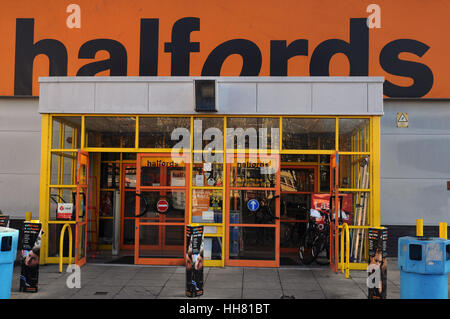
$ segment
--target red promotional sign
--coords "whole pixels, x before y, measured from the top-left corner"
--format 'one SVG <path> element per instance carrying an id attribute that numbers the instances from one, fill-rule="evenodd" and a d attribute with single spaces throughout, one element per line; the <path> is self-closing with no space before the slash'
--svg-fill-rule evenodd
<path id="1" fill-rule="evenodd" d="M 317 210 L 328 213 L 330 201 L 330 194 L 312 194 L 311 199 L 311 208 Z M 353 194 L 339 194 L 340 197 L 342 197 L 342 210 L 347 214 L 347 218 L 344 218 L 343 221 L 350 225 L 354 224 L 353 223 Z"/>
<path id="2" fill-rule="evenodd" d="M 157 210 L 159 213 L 163 213 L 167 212 L 167 211 L 169 207 L 169 203 L 165 200 L 159 200 L 157 203 Z"/>
<path id="3" fill-rule="evenodd" d="M 329 210 L 330 196 L 330 194 L 312 194 L 311 198 L 312 202 L 311 208 L 315 209 L 316 210 L 323 210 L 321 211 Z M 342 202 L 342 210 L 347 213 L 352 213 L 353 209 L 353 201 L 352 194 L 339 194 L 340 198 L 341 196 L 343 197 Z"/>

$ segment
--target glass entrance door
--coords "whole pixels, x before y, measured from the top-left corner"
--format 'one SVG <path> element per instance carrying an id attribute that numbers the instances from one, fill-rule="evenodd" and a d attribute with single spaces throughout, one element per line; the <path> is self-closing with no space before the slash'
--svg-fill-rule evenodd
<path id="1" fill-rule="evenodd" d="M 189 165 L 187 156 L 175 156 L 171 154 L 153 153 L 143 153 L 137 155 L 136 186 L 135 235 L 135 264 L 184 265 L 185 245 L 185 228 L 188 218 L 189 197 L 188 186 Z"/>
<path id="2" fill-rule="evenodd" d="M 279 267 L 279 238 L 280 212 L 279 208 L 280 196 L 280 186 L 279 155 L 273 155 L 239 154 L 227 155 L 227 174 L 226 201 L 227 205 L 226 230 L 227 249 L 226 254 L 226 264 L 232 266 L 248 266 Z"/>
<path id="3" fill-rule="evenodd" d="M 136 163 L 127 163 L 122 165 L 121 210 L 121 250 L 134 250 L 135 237 L 135 233 L 136 195 Z"/>
<path id="4" fill-rule="evenodd" d="M 87 208 L 89 201 L 89 154 L 84 151 L 78 151 L 77 158 L 76 193 L 72 193 L 75 197 L 76 209 L 76 220 L 75 243 L 75 263 L 80 266 L 84 265 L 86 262 L 87 238 Z"/>
<path id="5" fill-rule="evenodd" d="M 282 161 L 280 175 L 280 189 L 281 193 L 280 212 L 280 242 L 281 264 L 286 263 L 298 263 L 298 251 L 302 234 L 305 232 L 311 206 L 312 194 L 318 193 L 318 173 L 317 175 L 318 167 L 310 165 L 304 165 L 301 163 L 283 163 Z"/>

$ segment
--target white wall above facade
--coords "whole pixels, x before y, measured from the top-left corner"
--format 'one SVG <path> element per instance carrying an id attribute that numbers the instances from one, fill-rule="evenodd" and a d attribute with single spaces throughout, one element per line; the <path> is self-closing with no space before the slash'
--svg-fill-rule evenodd
<path id="1" fill-rule="evenodd" d="M 285 115 L 383 115 L 383 97 L 382 92 L 384 79 L 380 77 L 40 77 L 40 90 L 39 113 L 55 113 L 88 114 L 92 113 L 111 114 L 195 114 L 194 99 L 194 79 L 215 79 L 217 84 L 217 114 L 237 114 L 250 115 L 254 114 Z"/>

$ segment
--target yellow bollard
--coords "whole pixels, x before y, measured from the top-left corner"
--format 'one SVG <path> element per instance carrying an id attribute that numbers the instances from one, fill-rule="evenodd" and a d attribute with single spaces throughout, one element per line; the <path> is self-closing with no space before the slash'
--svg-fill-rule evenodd
<path id="1" fill-rule="evenodd" d="M 25 221 L 31 221 L 32 217 L 32 212 L 25 212 Z"/>
<path id="2" fill-rule="evenodd" d="M 416 236 L 418 236 L 422 237 L 423 235 L 423 219 L 417 219 L 416 222 Z"/>
<path id="3" fill-rule="evenodd" d="M 444 239 L 448 239 L 447 230 L 448 228 L 447 223 L 443 222 L 442 221 L 439 225 L 439 234 L 440 238 Z"/>

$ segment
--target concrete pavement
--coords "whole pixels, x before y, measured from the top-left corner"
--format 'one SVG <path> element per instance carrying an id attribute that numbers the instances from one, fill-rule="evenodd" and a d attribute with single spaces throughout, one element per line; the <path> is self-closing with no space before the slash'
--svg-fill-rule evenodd
<path id="1" fill-rule="evenodd" d="M 326 267 L 311 267 L 251 268 L 235 267 L 215 268 L 204 269 L 204 295 L 197 298 L 218 299 L 278 299 L 283 296 L 293 296 L 297 299 L 367 299 L 366 277 L 366 271 L 350 271 L 351 278 L 346 279 L 342 273 L 335 274 Z M 81 288 L 68 288 L 66 284 L 69 274 L 64 271 L 60 275 L 57 265 L 46 265 L 40 267 L 39 283 L 39 291 L 35 293 L 25 293 L 19 292 L 19 283 L 20 267 L 15 267 L 11 299 L 33 298 L 70 299 L 158 299 L 187 298 L 184 291 L 185 283 L 185 267 L 168 267 L 102 264 L 87 264 L 81 268 Z M 394 299 L 400 298 L 400 276 L 395 259 L 391 259 L 388 268 L 388 299 Z"/>

